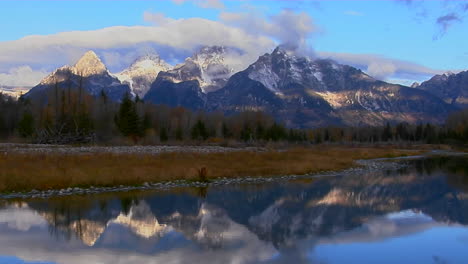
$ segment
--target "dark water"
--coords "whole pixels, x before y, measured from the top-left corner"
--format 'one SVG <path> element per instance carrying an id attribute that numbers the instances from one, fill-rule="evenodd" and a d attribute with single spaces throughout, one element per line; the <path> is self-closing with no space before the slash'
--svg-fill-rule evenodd
<path id="1" fill-rule="evenodd" d="M 256 185 L 236 185 L 199 189 L 177 189 L 165 192 L 144 192 L 61 198 L 15 202 L 0 201 L 0 263 L 248 263 L 380 263 L 428 263 L 443 264 L 468 263 L 468 159 L 459 157 L 430 159 L 412 161 L 411 166 L 399 171 L 384 171 L 357 176 L 331 177 Z"/>

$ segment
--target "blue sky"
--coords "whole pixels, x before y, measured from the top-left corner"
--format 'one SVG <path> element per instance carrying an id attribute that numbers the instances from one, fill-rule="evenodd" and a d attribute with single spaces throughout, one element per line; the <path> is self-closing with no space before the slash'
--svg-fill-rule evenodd
<path id="1" fill-rule="evenodd" d="M 136 57 L 149 50 L 161 53 L 162 57 L 172 63 L 179 61 L 201 46 L 209 44 L 223 44 L 240 48 L 248 53 L 242 66 L 249 63 L 262 53 L 270 51 L 272 47 L 285 41 L 292 41 L 308 56 L 330 57 L 344 63 L 358 67 L 378 78 L 401 83 L 424 80 L 436 73 L 468 69 L 468 1 L 303 1 L 233 1 L 207 0 L 185 1 L 181 0 L 153 1 L 122 1 L 1 1 L 0 33 L 0 85 L 14 85 L 18 75 L 28 75 L 18 85 L 32 84 L 58 66 L 73 63 L 85 50 L 92 49 L 97 51 L 111 71 L 118 71 L 127 66 Z M 228 35 L 223 41 L 223 34 Z"/>

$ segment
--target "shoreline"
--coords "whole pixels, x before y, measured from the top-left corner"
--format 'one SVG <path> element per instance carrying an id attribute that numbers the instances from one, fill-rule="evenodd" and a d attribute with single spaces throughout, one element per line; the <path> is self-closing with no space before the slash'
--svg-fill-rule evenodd
<path id="1" fill-rule="evenodd" d="M 377 146 L 373 147 L 325 146 L 279 148 L 249 147 L 238 148 L 215 146 L 71 146 L 52 145 L 0 144 L 0 199 L 48 198 L 56 196 L 83 195 L 107 192 L 126 192 L 135 190 L 164 189 L 178 187 L 204 187 L 236 183 L 258 183 L 301 178 L 311 178 L 344 175 L 351 173 L 369 171 L 373 169 L 398 168 L 403 160 L 421 158 L 432 155 L 464 155 L 468 153 L 439 149 L 400 149 Z"/>
<path id="2" fill-rule="evenodd" d="M 15 199 L 47 199 L 55 197 L 60 197 L 80 195 L 90 195 L 106 193 L 110 193 L 151 190 L 167 190 L 175 188 L 204 188 L 224 185 L 243 184 L 253 184 L 277 182 L 288 181 L 298 179 L 311 179 L 325 177 L 333 177 L 348 176 L 382 170 L 396 170 L 408 166 L 401 161 L 403 161 L 426 158 L 439 155 L 448 156 L 455 156 L 468 155 L 468 153 L 459 152 L 439 151 L 435 150 L 421 155 L 405 156 L 386 158 L 377 158 L 365 160 L 356 160 L 354 166 L 346 169 L 335 171 L 328 171 L 316 173 L 297 175 L 293 174 L 291 175 L 264 177 L 248 177 L 226 178 L 214 179 L 207 181 L 197 181 L 175 180 L 164 182 L 150 183 L 146 182 L 139 186 L 129 186 L 99 187 L 79 188 L 79 187 L 63 189 L 41 191 L 35 190 L 27 192 L 0 193 L 0 199 L 8 200 Z"/>
<path id="3" fill-rule="evenodd" d="M 249 177 L 227 178 L 214 179 L 206 181 L 196 181 L 176 180 L 164 182 L 150 183 L 146 182 L 139 186 L 96 187 L 92 186 L 88 188 L 70 187 L 66 189 L 59 189 L 42 191 L 34 190 L 27 192 L 23 192 L 4 194 L 0 193 L 0 199 L 33 199 L 37 198 L 46 199 L 54 197 L 58 197 L 78 195 L 89 195 L 105 193 L 122 192 L 149 190 L 166 190 L 174 188 L 203 188 L 223 185 L 238 184 L 253 184 L 274 182 L 287 181 L 297 179 L 309 179 L 325 177 L 332 177 L 343 176 L 385 169 L 395 170 L 406 166 L 398 162 L 385 162 L 383 159 L 379 161 L 369 160 L 356 160 L 356 166 L 346 169 L 338 171 L 331 171 L 318 173 L 298 175 L 273 176 L 269 177 Z M 424 156 L 411 156 L 416 158 L 420 158 Z"/>

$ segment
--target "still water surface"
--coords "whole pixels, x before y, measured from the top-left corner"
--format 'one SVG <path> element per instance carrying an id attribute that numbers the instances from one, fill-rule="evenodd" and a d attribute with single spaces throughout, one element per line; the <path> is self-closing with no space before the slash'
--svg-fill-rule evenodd
<path id="1" fill-rule="evenodd" d="M 113 263 L 324 263 L 360 263 L 411 263 L 468 264 L 468 158 L 435 158 L 412 161 L 410 166 L 396 171 L 380 171 L 357 176 L 348 175 L 254 185 L 234 185 L 204 188 L 183 188 L 171 190 L 57 198 L 46 200 L 0 201 L 0 263 Z"/>

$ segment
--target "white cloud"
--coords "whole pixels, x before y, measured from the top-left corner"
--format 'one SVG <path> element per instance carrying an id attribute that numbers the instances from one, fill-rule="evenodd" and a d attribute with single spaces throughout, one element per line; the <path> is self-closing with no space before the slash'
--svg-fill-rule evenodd
<path id="1" fill-rule="evenodd" d="M 330 58 L 336 60 L 341 63 L 351 65 L 359 68 L 365 71 L 370 75 L 378 79 L 387 80 L 388 78 L 399 79 L 421 80 L 433 75 L 442 73 L 445 71 L 430 68 L 419 64 L 407 61 L 389 58 L 380 55 L 372 54 L 356 54 L 346 53 L 324 52 L 318 52 L 319 57 Z"/>
<path id="2" fill-rule="evenodd" d="M 5 209 L 0 210 L 0 224 L 6 224 L 8 228 L 21 231 L 29 231 L 32 227 L 41 226 L 46 226 L 47 223 L 44 218 L 40 216 L 37 212 L 31 210 L 26 206 L 25 208 L 12 206 Z"/>
<path id="3" fill-rule="evenodd" d="M 163 13 L 154 13 L 147 11 L 145 11 L 143 16 L 145 21 L 152 23 L 155 25 L 163 26 L 167 24 L 175 21 L 175 19 L 170 18 L 166 17 Z"/>
<path id="4" fill-rule="evenodd" d="M 159 52 L 165 60 L 171 63 L 178 63 L 203 45 L 222 45 L 235 48 L 241 51 L 241 55 L 237 54 L 229 57 L 228 61 L 234 66 L 235 70 L 242 70 L 257 59 L 259 55 L 270 51 L 280 43 L 287 45 L 306 55 L 314 55 L 309 41 L 318 30 L 310 16 L 305 13 L 286 9 L 277 14 L 268 17 L 253 10 L 247 13 L 220 12 L 220 22 L 201 18 L 173 19 L 159 13 L 144 12 L 143 19 L 153 24 L 149 26 L 117 26 L 88 31 L 73 31 L 47 35 L 32 35 L 13 41 L 0 42 L 0 85 L 18 85 L 33 86 L 50 71 L 65 64 L 73 64 L 86 50 L 95 50 L 102 58 L 111 71 L 116 72 L 126 67 L 138 56 L 153 51 Z M 329 57 L 345 64 L 349 64 L 365 70 L 371 75 L 380 79 L 400 79 L 419 80 L 444 71 L 432 69 L 418 64 L 371 54 L 356 54 L 321 52 L 320 57 Z M 200 4 L 207 1 L 198 1 Z"/>
<path id="5" fill-rule="evenodd" d="M 394 62 L 390 61 L 370 61 L 370 62 L 367 67 L 367 73 L 372 76 L 380 79 L 384 79 L 389 76 L 394 74 L 396 72 L 397 68 L 397 67 Z"/>
<path id="6" fill-rule="evenodd" d="M 245 66 L 252 63 L 254 59 L 265 52 L 271 50 L 276 44 L 269 36 L 249 34 L 240 28 L 226 25 L 220 22 L 200 18 L 178 19 L 167 18 L 160 14 L 147 13 L 143 16 L 146 20 L 154 22 L 155 26 L 118 26 L 89 31 L 75 31 L 46 35 L 38 35 L 30 36 L 14 41 L 0 42 L 0 73 L 18 65 L 30 65 L 34 68 L 44 68 L 44 65 L 53 65 L 52 69 L 65 64 L 72 64 L 86 51 L 91 49 L 97 51 L 107 65 L 115 68 L 128 66 L 128 62 L 139 54 L 133 54 L 133 58 L 128 53 L 133 50 L 146 46 L 156 46 L 158 51 L 163 50 L 168 51 L 166 56 L 170 57 L 182 54 L 188 55 L 201 46 L 210 45 L 223 45 L 239 49 L 252 60 L 243 62 Z M 20 82 L 30 85 L 45 74 L 41 73 L 27 78 Z M 3 78 L 16 73 L 9 71 Z M 185 59 L 182 57 L 174 59 Z M 12 78 L 8 77 L 10 83 Z"/>
<path id="7" fill-rule="evenodd" d="M 34 85 L 38 83 L 41 79 L 47 75 L 47 72 L 40 70 L 35 72 L 31 67 L 27 66 L 16 67 L 11 69 L 6 73 L 0 73 L 0 86 L 22 87 L 26 87 Z"/>
<path id="8" fill-rule="evenodd" d="M 312 36 L 310 35 L 318 30 L 316 26 L 315 26 L 311 17 L 307 13 L 303 12 L 298 13 L 291 10 L 284 9 L 278 14 L 267 18 L 262 15 L 255 12 L 245 13 L 236 13 L 222 12 L 220 15 L 220 19 L 225 23 L 242 29 L 252 35 L 263 35 L 275 39 L 281 43 L 289 46 L 294 49 L 307 50 L 311 48 L 308 46 L 307 39 Z"/>

